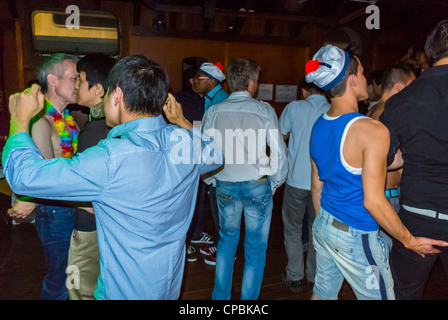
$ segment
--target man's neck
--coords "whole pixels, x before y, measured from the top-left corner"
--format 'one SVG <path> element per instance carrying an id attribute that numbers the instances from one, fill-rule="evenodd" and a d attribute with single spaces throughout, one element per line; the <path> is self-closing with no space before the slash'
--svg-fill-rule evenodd
<path id="1" fill-rule="evenodd" d="M 350 98 L 346 96 L 341 96 L 343 97 L 332 98 L 331 101 L 331 107 L 327 114 L 332 117 L 336 117 L 345 114 L 355 112 L 359 112 L 358 105 L 358 101 L 354 99 Z"/>
<path id="2" fill-rule="evenodd" d="M 86 106 L 90 108 L 91 108 L 96 106 L 101 103 L 102 103 L 102 99 L 100 98 L 96 100 L 91 103 L 91 105 Z"/>
<path id="3" fill-rule="evenodd" d="M 444 58 L 440 60 L 435 63 L 434 62 L 434 66 L 448 65 L 448 57 Z"/>
<path id="4" fill-rule="evenodd" d="M 61 114 L 62 114 L 69 103 L 65 101 L 56 95 L 50 94 L 52 93 L 48 93 L 44 96 L 49 99 L 53 107 Z"/>

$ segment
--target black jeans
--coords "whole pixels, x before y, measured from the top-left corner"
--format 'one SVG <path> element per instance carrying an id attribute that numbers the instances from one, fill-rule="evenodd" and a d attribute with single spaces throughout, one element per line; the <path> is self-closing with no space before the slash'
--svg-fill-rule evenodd
<path id="1" fill-rule="evenodd" d="M 448 247 L 441 248 L 441 253 L 434 255 L 428 255 L 423 258 L 412 250 L 408 250 L 397 240 L 393 239 L 390 262 L 392 274 L 394 279 L 394 289 L 397 300 L 421 300 L 426 283 L 436 261 L 439 257 L 445 274 L 446 281 L 448 282 Z M 398 215 L 403 223 L 414 236 L 420 236 L 434 239 L 448 241 L 448 220 L 442 220 L 428 217 L 410 212 L 401 207 Z"/>

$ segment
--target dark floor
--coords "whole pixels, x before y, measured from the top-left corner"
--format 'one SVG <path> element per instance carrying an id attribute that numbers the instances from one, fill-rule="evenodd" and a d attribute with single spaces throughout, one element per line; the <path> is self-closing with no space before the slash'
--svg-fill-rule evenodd
<path id="1" fill-rule="evenodd" d="M 12 226 L 10 220 L 5 214 L 10 202 L 10 198 L 0 193 L 0 300 L 35 300 L 39 298 L 42 280 L 45 273 L 44 259 L 41 246 L 33 224 L 24 224 Z M 272 222 L 266 266 L 263 283 L 259 298 L 261 300 L 308 300 L 312 292 L 312 284 L 305 284 L 303 293 L 293 293 L 281 282 L 280 277 L 285 267 L 286 261 L 286 256 L 283 244 L 283 231 L 280 207 L 282 196 L 282 189 L 275 196 L 275 204 Z M 214 267 L 204 264 L 202 255 L 198 253 L 199 259 L 195 262 L 187 263 L 180 300 L 210 300 L 214 281 Z M 447 287 L 440 264 L 437 263 L 428 281 L 424 296 L 424 300 L 443 300 L 448 298 L 448 292 Z M 243 259 L 242 248 L 240 247 L 237 254 L 237 259 L 235 263 L 233 298 L 238 300 L 242 277 Z M 349 285 L 345 282 L 339 294 L 339 300 L 354 300 L 355 296 Z"/>

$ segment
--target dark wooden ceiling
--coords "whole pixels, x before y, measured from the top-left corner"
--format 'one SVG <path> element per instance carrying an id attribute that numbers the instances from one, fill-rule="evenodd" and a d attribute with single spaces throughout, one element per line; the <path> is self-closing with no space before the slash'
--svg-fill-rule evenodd
<path id="1" fill-rule="evenodd" d="M 310 23 L 336 25 L 342 25 L 366 16 L 365 10 L 368 5 L 374 4 L 379 7 L 381 14 L 381 20 L 385 27 L 398 28 L 407 28 L 422 25 L 434 25 L 437 21 L 448 18 L 448 1 L 444 0 L 141 0 L 140 2 L 153 9 L 160 12 L 203 12 L 205 16 L 212 18 L 217 15 L 231 15 L 239 17 L 251 17 L 269 19 L 287 20 Z"/>

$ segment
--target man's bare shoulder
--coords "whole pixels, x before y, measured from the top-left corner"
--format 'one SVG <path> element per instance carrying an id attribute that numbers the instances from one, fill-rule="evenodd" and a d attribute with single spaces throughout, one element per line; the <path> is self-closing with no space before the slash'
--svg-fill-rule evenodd
<path id="1" fill-rule="evenodd" d="M 38 138 L 38 139 L 47 138 L 51 137 L 53 130 L 54 124 L 50 122 L 50 120 L 44 115 L 38 119 L 32 124 L 31 133 L 33 139 Z"/>
<path id="2" fill-rule="evenodd" d="M 353 123 L 351 130 L 353 134 L 361 139 L 365 139 L 372 142 L 378 139 L 378 140 L 389 139 L 389 132 L 387 128 L 379 121 L 368 117 L 364 117 Z"/>
<path id="3" fill-rule="evenodd" d="M 44 115 L 39 118 L 32 124 L 33 130 L 51 130 L 52 126 L 52 125 L 47 117 Z"/>

